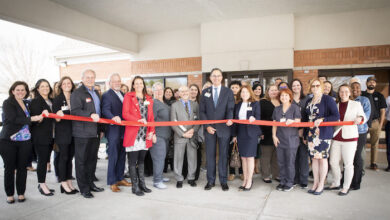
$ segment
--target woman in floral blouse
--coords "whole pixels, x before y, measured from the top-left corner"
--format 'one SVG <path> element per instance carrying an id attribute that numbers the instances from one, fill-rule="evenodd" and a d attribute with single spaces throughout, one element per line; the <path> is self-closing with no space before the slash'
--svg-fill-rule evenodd
<path id="1" fill-rule="evenodd" d="M 307 192 L 315 195 L 319 195 L 323 192 L 324 184 L 328 170 L 328 162 L 330 143 L 333 136 L 334 128 L 330 126 L 318 127 L 322 122 L 331 121 L 338 121 L 340 117 L 336 103 L 333 98 L 323 93 L 324 84 L 317 79 L 310 80 L 310 90 L 313 95 L 308 101 L 302 116 L 303 121 L 314 122 L 314 127 L 311 127 L 305 130 L 305 138 L 308 143 L 309 153 L 312 160 L 312 166 L 314 182 L 312 188 Z"/>

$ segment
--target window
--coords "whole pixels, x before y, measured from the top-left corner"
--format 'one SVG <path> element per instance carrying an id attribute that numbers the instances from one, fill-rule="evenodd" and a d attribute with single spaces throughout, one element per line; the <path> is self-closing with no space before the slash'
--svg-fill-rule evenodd
<path id="1" fill-rule="evenodd" d="M 159 82 L 163 84 L 165 88 L 166 87 L 170 87 L 173 89 L 177 89 L 181 86 L 183 85 L 187 85 L 187 76 L 170 76 L 168 77 L 158 77 L 148 78 L 144 78 L 145 83 L 147 87 L 152 87 L 154 83 Z"/>

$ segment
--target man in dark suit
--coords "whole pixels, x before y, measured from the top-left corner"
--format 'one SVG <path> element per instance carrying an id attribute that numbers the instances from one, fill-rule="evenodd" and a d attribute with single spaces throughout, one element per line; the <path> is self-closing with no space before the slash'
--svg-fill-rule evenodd
<path id="1" fill-rule="evenodd" d="M 81 194 L 86 198 L 93 198 L 91 191 L 98 192 L 104 191 L 104 189 L 96 186 L 93 182 L 94 172 L 94 168 L 96 165 L 97 157 L 97 153 L 99 146 L 98 127 L 100 126 L 95 122 L 99 121 L 101 113 L 99 96 L 94 89 L 96 75 L 94 71 L 89 68 L 82 73 L 82 85 L 71 94 L 70 102 L 71 100 L 71 114 L 74 115 L 87 117 L 91 117 L 94 122 L 73 121 L 72 132 L 75 142 L 75 164 L 77 181 Z"/>
<path id="2" fill-rule="evenodd" d="M 230 120 L 225 124 L 215 124 L 205 125 L 206 158 L 207 168 L 207 183 L 204 190 L 209 190 L 215 186 L 216 172 L 216 145 L 218 140 L 219 152 L 218 169 L 221 186 L 223 191 L 227 191 L 229 188 L 227 184 L 227 169 L 228 147 L 231 134 L 231 129 L 232 121 Z M 233 118 L 234 102 L 234 96 L 231 90 L 221 85 L 223 78 L 221 69 L 215 68 L 211 71 L 210 78 L 213 85 L 203 91 L 200 102 L 200 120 L 218 120 L 231 119 Z"/>
<path id="3" fill-rule="evenodd" d="M 118 186 L 131 186 L 131 184 L 124 179 L 125 160 L 126 156 L 125 149 L 122 144 L 123 142 L 124 126 L 112 125 L 108 125 L 106 129 L 106 137 L 108 141 L 108 162 L 107 183 L 110 187 L 113 192 L 119 192 L 120 190 Z M 110 89 L 102 95 L 102 114 L 104 118 L 108 118 L 113 120 L 118 123 L 120 123 L 122 119 L 122 104 L 124 97 L 120 89 L 121 85 L 121 79 L 119 74 L 115 73 L 110 75 L 109 80 Z"/>

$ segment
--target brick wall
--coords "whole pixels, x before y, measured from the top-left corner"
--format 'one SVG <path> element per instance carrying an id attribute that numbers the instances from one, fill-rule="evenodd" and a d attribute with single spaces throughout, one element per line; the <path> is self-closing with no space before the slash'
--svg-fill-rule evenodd
<path id="1" fill-rule="evenodd" d="M 302 70 L 294 70 L 293 75 L 294 80 L 296 78 L 297 78 L 302 81 L 303 87 L 304 89 L 305 87 L 304 93 L 306 94 L 308 93 L 307 89 L 309 84 L 309 81 L 314 78 L 318 77 L 318 70 L 308 70 L 308 73 L 306 73 Z"/>
<path id="2" fill-rule="evenodd" d="M 353 64 L 361 64 L 384 63 L 390 63 L 390 45 L 381 45 L 379 46 L 350 47 L 348 48 L 322 49 L 314 50 L 300 50 L 294 51 L 294 67 L 309 66 L 334 65 Z"/>
<path id="3" fill-rule="evenodd" d="M 132 74 L 158 73 L 181 72 L 186 72 L 201 71 L 201 57 L 192 57 L 190 58 L 186 58 L 166 59 L 160 60 L 140 61 L 136 61 L 132 62 L 132 66 L 131 71 Z"/>

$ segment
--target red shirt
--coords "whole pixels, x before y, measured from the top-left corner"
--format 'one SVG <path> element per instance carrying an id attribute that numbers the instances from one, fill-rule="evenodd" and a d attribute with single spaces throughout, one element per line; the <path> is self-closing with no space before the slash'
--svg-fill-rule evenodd
<path id="1" fill-rule="evenodd" d="M 345 114 L 348 104 L 348 102 L 340 102 L 339 105 L 339 107 L 340 121 L 344 121 L 344 118 Z M 359 139 L 357 138 L 346 139 L 342 138 L 342 130 L 341 128 L 337 135 L 332 139 L 335 140 L 343 142 L 351 142 L 356 141 Z"/>

